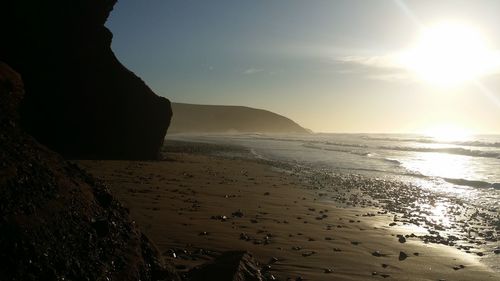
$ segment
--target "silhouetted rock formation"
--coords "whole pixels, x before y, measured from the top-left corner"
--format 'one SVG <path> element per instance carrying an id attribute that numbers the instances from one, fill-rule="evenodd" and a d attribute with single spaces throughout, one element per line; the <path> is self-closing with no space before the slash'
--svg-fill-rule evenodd
<path id="1" fill-rule="evenodd" d="M 18 123 L 17 108 L 24 92 L 20 76 L 0 61 L 0 269 L 0 280 L 168 280 L 179 280 L 175 272 L 164 266 L 158 252 L 129 219 L 127 211 L 108 192 L 105 186 L 98 182 L 74 165 L 67 162 L 61 157 L 38 143 L 30 136 L 23 132 Z"/>
<path id="2" fill-rule="evenodd" d="M 202 265 L 198 268 L 192 270 L 189 274 L 189 280 L 194 281 L 216 280 L 221 281 L 261 281 L 265 280 L 260 271 L 260 266 L 249 253 L 241 251 L 232 251 L 224 253 L 213 261 Z"/>
<path id="3" fill-rule="evenodd" d="M 0 3 L 0 23 L 3 28 L 2 39 L 0 46 L 0 59 L 6 62 L 22 75 L 26 89 L 26 97 L 23 101 L 21 115 L 23 125 L 30 134 L 43 144 L 69 158 L 86 158 L 149 159 L 156 158 L 170 122 L 172 112 L 169 101 L 154 94 L 145 83 L 122 65 L 116 58 L 111 49 L 112 33 L 103 26 L 116 0 L 65 0 L 43 1 L 21 0 L 5 0 Z"/>
<path id="4" fill-rule="evenodd" d="M 308 133 L 310 132 L 293 121 L 283 116 L 264 110 L 240 106 L 199 105 L 176 103 L 172 103 L 172 107 L 174 114 L 169 132 L 174 133 L 232 133 L 236 132 L 253 133 Z"/>

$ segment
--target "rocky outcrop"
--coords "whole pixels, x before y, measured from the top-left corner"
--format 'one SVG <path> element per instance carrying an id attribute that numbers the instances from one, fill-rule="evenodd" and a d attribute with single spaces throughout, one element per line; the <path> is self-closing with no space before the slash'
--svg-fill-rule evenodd
<path id="1" fill-rule="evenodd" d="M 170 101 L 154 94 L 148 86 L 119 62 L 111 50 L 112 33 L 103 25 L 117 0 L 57 0 L 51 1 L 7 0 L 0 3 L 0 23 L 2 27 L 2 39 L 0 45 L 0 59 L 6 62 L 22 75 L 26 90 L 26 95 L 22 105 L 21 115 L 23 127 L 41 143 L 69 158 L 148 159 L 156 158 L 170 122 L 171 114 Z"/>
<path id="2" fill-rule="evenodd" d="M 21 129 L 17 109 L 24 93 L 20 76 L 4 64 L 0 63 L 0 247 L 0 275 L 2 280 L 175 280 L 179 280 L 175 272 L 164 265 L 158 252 L 128 217 L 128 211 L 117 202 L 103 184 L 98 182 L 76 166 L 67 162 L 60 156 L 41 145 Z"/>
<path id="3" fill-rule="evenodd" d="M 207 280 L 230 281 L 262 281 L 267 280 L 262 276 L 258 262 L 248 252 L 240 251 L 230 251 L 224 253 L 216 259 L 190 271 L 189 276 L 189 281 L 203 281 Z"/>
<path id="4" fill-rule="evenodd" d="M 269 111 L 241 106 L 202 105 L 176 103 L 172 103 L 172 106 L 174 114 L 169 132 L 174 133 L 310 133 L 310 131 L 302 127 L 290 119 Z"/>

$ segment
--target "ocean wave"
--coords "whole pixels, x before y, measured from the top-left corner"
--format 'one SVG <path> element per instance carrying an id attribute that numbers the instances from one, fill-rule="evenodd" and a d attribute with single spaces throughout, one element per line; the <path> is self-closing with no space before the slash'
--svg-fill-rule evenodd
<path id="1" fill-rule="evenodd" d="M 399 165 L 403 164 L 401 162 L 395 159 L 387 158 L 382 158 L 382 160 L 387 162 Z"/>
<path id="2" fill-rule="evenodd" d="M 419 143 L 440 144 L 446 144 L 464 146 L 483 147 L 487 147 L 500 148 L 500 142 L 473 141 L 449 141 L 437 140 L 429 138 L 408 138 L 386 137 L 378 137 L 362 136 L 361 138 L 365 140 L 379 141 L 402 142 L 415 142 Z"/>
<path id="3" fill-rule="evenodd" d="M 424 152 L 443 153 L 459 155 L 476 157 L 480 157 L 500 159 L 500 152 L 494 151 L 487 151 L 470 149 L 459 147 L 440 147 L 436 148 L 430 147 L 422 147 L 400 146 L 370 146 L 358 144 L 354 144 L 333 142 L 326 142 L 325 144 L 331 146 L 348 147 L 368 149 L 370 148 L 372 149 L 393 150 L 397 151 L 420 152 Z"/>
<path id="4" fill-rule="evenodd" d="M 500 153 L 498 152 L 488 151 L 474 150 L 457 147 L 441 148 L 416 147 L 390 146 L 392 147 L 380 146 L 379 149 L 383 149 L 400 151 L 419 152 L 425 152 L 444 153 L 458 155 L 477 157 L 481 157 L 490 158 L 500 159 Z"/>
<path id="5" fill-rule="evenodd" d="M 395 159 L 389 158 L 385 158 L 378 155 L 378 154 L 367 151 L 352 150 L 342 149 L 337 149 L 329 147 L 322 147 L 314 145 L 310 143 L 302 145 L 304 146 L 304 147 L 313 149 L 329 151 L 340 152 L 347 153 L 360 156 L 365 156 L 374 159 L 394 164 L 399 167 L 402 163 L 399 161 Z M 350 145 L 346 145 L 344 146 L 348 146 Z"/>
<path id="6" fill-rule="evenodd" d="M 443 178 L 445 181 L 456 185 L 467 186 L 478 188 L 489 188 L 500 189 L 500 183 L 490 183 L 485 181 L 473 180 L 459 179 L 447 178 Z"/>
<path id="7" fill-rule="evenodd" d="M 327 145 L 340 146 L 350 147 L 363 148 L 369 148 L 370 146 L 359 144 L 342 143 L 336 142 L 335 142 L 328 141 L 323 143 Z"/>

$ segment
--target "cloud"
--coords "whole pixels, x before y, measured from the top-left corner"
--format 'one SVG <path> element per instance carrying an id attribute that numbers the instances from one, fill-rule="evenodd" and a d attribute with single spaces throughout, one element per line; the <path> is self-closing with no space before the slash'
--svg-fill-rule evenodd
<path id="1" fill-rule="evenodd" d="M 364 77 L 371 80 L 388 81 L 412 81 L 414 78 L 402 62 L 400 54 L 390 54 L 388 55 L 362 56 L 346 56 L 334 58 L 337 63 L 345 64 L 348 68 L 338 72 L 338 73 L 342 74 L 357 73 L 364 74 Z"/>
<path id="2" fill-rule="evenodd" d="M 337 62 L 349 64 L 355 64 L 363 66 L 379 68 L 395 68 L 397 69 L 403 67 L 398 62 L 398 55 L 384 55 L 382 56 L 347 56 L 336 58 Z"/>
<path id="3" fill-rule="evenodd" d="M 256 74 L 257 73 L 265 71 L 263 69 L 249 68 L 247 69 L 244 71 L 243 70 L 243 74 L 248 75 Z"/>
<path id="4" fill-rule="evenodd" d="M 422 80 L 438 82 L 455 81 L 459 81 L 491 75 L 500 74 L 500 51 L 496 50 L 486 51 L 482 53 L 467 53 L 463 56 L 455 54 L 417 52 L 413 50 L 402 52 L 383 55 L 361 56 L 343 56 L 334 58 L 335 62 L 345 65 L 344 69 L 341 73 L 350 73 L 346 70 L 352 69 L 361 73 L 365 73 L 365 78 L 373 80 L 392 81 L 412 81 Z"/>
<path id="5" fill-rule="evenodd" d="M 412 81 L 416 79 L 413 76 L 406 72 L 402 72 L 398 73 L 392 73 L 378 74 L 368 75 L 366 76 L 367 78 L 372 80 L 387 81 L 391 82 L 394 81 Z"/>

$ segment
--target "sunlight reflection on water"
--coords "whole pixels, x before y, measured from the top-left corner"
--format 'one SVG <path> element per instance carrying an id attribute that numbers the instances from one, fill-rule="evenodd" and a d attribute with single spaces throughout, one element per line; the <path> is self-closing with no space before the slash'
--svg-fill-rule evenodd
<path id="1" fill-rule="evenodd" d="M 472 169 L 469 157 L 439 153 L 419 153 L 413 160 L 407 161 L 404 165 L 407 169 L 424 172 L 423 174 L 434 176 L 438 176 L 457 179 L 458 178 L 464 178 L 464 175 L 471 176 Z"/>

